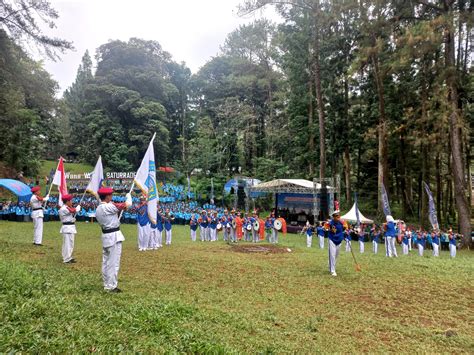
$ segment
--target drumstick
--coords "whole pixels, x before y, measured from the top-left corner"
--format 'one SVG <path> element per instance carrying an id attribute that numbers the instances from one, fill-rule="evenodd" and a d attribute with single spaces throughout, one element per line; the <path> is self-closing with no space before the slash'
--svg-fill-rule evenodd
<path id="1" fill-rule="evenodd" d="M 349 243 L 350 250 L 354 260 L 355 265 L 355 269 L 358 273 L 359 272 L 361 271 L 361 267 L 360 264 L 357 263 L 355 256 L 352 249 L 351 243 Z"/>

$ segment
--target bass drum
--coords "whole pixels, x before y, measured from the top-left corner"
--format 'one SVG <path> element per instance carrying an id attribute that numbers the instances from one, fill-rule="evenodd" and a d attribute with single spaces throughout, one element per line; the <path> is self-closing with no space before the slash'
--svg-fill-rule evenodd
<path id="1" fill-rule="evenodd" d="M 255 231 L 259 231 L 260 229 L 260 223 L 259 221 L 255 221 L 253 224 L 253 228 Z"/>
<path id="2" fill-rule="evenodd" d="M 278 219 L 276 219 L 273 224 L 274 229 L 277 229 L 275 230 L 280 231 L 282 228 L 282 222 Z"/>
<path id="3" fill-rule="evenodd" d="M 232 221 L 232 228 L 236 229 L 237 227 L 237 223 L 235 219 L 233 220 Z"/>
<path id="4" fill-rule="evenodd" d="M 218 223 L 216 228 L 217 228 L 218 231 L 221 231 L 222 229 L 222 224 L 220 223 Z"/>
<path id="5" fill-rule="evenodd" d="M 252 230 L 252 227 L 249 223 L 246 227 L 247 230 L 250 231 Z"/>

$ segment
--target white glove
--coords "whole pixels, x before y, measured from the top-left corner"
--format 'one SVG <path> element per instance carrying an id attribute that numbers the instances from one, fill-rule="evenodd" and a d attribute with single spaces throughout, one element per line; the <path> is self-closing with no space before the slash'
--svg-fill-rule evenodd
<path id="1" fill-rule="evenodd" d="M 78 212 L 81 210 L 81 206 L 79 204 L 78 207 L 77 205 L 75 209 L 77 213 Z"/>
<path id="2" fill-rule="evenodd" d="M 46 203 L 49 199 L 49 195 L 50 194 L 46 195 L 43 199 Z"/>
<path id="3" fill-rule="evenodd" d="M 132 206 L 132 197 L 130 193 L 128 193 L 127 192 L 126 197 L 125 205 L 128 207 Z"/>

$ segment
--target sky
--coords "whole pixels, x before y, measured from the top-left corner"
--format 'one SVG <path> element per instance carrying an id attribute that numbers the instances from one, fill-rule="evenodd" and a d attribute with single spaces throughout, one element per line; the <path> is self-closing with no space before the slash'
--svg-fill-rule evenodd
<path id="1" fill-rule="evenodd" d="M 45 67 L 59 84 L 60 88 L 58 96 L 74 81 L 82 56 L 87 48 L 93 57 L 96 48 L 110 40 L 127 40 L 132 37 L 158 41 L 164 49 L 170 53 L 175 61 L 180 62 L 184 61 L 194 74 L 212 57 L 217 54 L 228 33 L 242 25 L 259 18 L 265 17 L 277 22 L 281 19 L 271 7 L 245 17 L 238 17 L 237 6 L 243 0 L 50 0 L 51 4 L 58 12 L 60 17 L 56 22 L 57 28 L 44 30 L 48 35 L 65 39 L 73 42 L 75 50 L 67 52 L 56 62 L 43 58 Z"/>

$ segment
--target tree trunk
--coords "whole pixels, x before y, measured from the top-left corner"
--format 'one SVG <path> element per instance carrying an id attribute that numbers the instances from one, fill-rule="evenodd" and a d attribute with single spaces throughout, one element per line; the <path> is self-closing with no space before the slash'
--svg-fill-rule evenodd
<path id="1" fill-rule="evenodd" d="M 438 153 L 435 160 L 436 178 L 436 205 L 438 221 L 440 226 L 443 224 L 442 216 L 441 212 L 442 208 L 441 204 L 442 202 L 442 191 L 441 170 L 441 163 L 440 154 Z"/>
<path id="2" fill-rule="evenodd" d="M 406 163 L 405 140 L 404 133 L 401 133 L 399 141 L 400 145 L 400 155 L 399 159 L 400 163 L 400 187 L 402 198 L 402 220 L 406 220 L 408 213 L 408 207 L 409 209 L 407 198 L 407 180 L 406 178 L 407 174 Z"/>
<path id="3" fill-rule="evenodd" d="M 457 72 L 455 66 L 455 48 L 452 17 L 453 13 L 453 2 L 450 0 L 444 0 L 444 8 L 450 19 L 450 24 L 445 27 L 445 50 L 446 70 L 448 74 L 446 80 L 448 92 L 450 136 L 452 160 L 452 173 L 453 177 L 456 206 L 460 231 L 463 236 L 464 242 L 467 246 L 471 245 L 470 207 L 467 199 L 464 169 L 462 151 L 462 137 L 459 133 L 462 122 L 458 109 L 458 103 Z"/>
<path id="4" fill-rule="evenodd" d="M 319 121 L 319 132 L 320 154 L 320 166 L 319 177 L 322 185 L 326 176 L 326 158 L 325 135 L 325 118 L 323 98 L 321 82 L 320 57 L 320 34 L 318 20 L 319 22 L 319 1 L 316 1 L 315 7 L 314 18 L 315 24 L 314 35 L 314 73 L 316 97 L 317 101 L 317 106 Z"/>
<path id="5" fill-rule="evenodd" d="M 314 123 L 313 120 L 314 115 L 313 98 L 313 86 L 312 82 L 313 78 L 312 76 L 311 63 L 309 66 L 309 70 L 308 93 L 308 119 L 309 139 L 308 143 L 309 147 L 309 175 L 314 178 L 315 168 L 314 155 L 315 150 Z M 307 46 L 310 47 L 310 45 Z"/>
<path id="6" fill-rule="evenodd" d="M 350 150 L 348 142 L 346 142 L 344 151 L 343 156 L 344 167 L 345 181 L 345 192 L 346 202 L 349 207 L 351 204 L 351 184 L 350 180 L 351 174 L 351 167 Z M 347 123 L 346 128 L 349 133 L 350 131 L 350 127 L 349 106 L 349 90 L 348 79 L 345 75 L 344 82 L 344 110 L 346 122 Z"/>
<path id="7" fill-rule="evenodd" d="M 372 61 L 374 68 L 374 74 L 378 98 L 379 113 L 378 136 L 378 213 L 382 214 L 382 207 L 381 192 L 382 184 L 387 187 L 388 172 L 387 149 L 386 115 L 385 110 L 384 89 L 382 75 L 380 71 L 377 55 L 373 54 L 372 57 Z"/>

